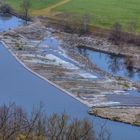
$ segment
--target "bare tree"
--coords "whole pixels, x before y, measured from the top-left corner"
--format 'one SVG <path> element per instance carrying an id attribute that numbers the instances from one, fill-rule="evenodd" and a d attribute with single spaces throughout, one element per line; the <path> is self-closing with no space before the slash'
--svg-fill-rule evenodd
<path id="1" fill-rule="evenodd" d="M 110 135 L 107 130 L 106 127 L 106 123 L 105 123 L 101 126 L 101 130 L 98 139 L 95 135 L 93 127 L 92 122 L 87 119 L 72 119 L 66 114 L 65 113 L 61 114 L 52 114 L 52 115 L 48 117 L 46 116 L 46 112 L 43 110 L 41 105 L 37 108 L 33 108 L 32 112 L 31 113 L 27 113 L 22 107 L 16 106 L 13 102 L 12 104 L 0 106 L 0 140 L 52 140 L 110 140 Z"/>
<path id="2" fill-rule="evenodd" d="M 115 43 L 117 45 L 119 45 L 121 43 L 122 35 L 122 28 L 121 24 L 117 23 L 116 22 L 113 26 L 113 27 L 110 34 L 109 39 Z"/>
<path id="3" fill-rule="evenodd" d="M 31 7 L 31 3 L 30 0 L 22 0 L 21 7 L 22 8 L 24 17 L 27 22 L 29 19 L 29 11 Z"/>
<path id="4" fill-rule="evenodd" d="M 90 20 L 90 15 L 89 14 L 85 14 L 83 17 L 83 33 L 85 33 L 89 32 L 89 28 Z"/>
<path id="5" fill-rule="evenodd" d="M 100 130 L 98 136 L 98 140 L 110 140 L 111 138 L 111 133 L 109 133 L 108 128 L 107 130 L 106 125 L 107 121 L 106 121 L 101 125 Z"/>
<path id="6" fill-rule="evenodd" d="M 132 20 L 129 24 L 128 32 L 129 30 L 130 32 L 135 34 L 136 32 L 137 27 L 137 23 L 136 20 Z"/>
<path id="7" fill-rule="evenodd" d="M 33 109 L 33 110 L 30 115 L 24 111 L 21 107 L 17 106 L 14 104 L 9 104 L 8 106 L 4 105 L 0 107 L 0 140 L 51 140 L 96 140 L 93 129 L 92 124 L 89 120 L 80 120 L 76 119 L 70 120 L 70 117 L 64 113 L 60 115 L 56 114 L 54 114 L 51 116 L 47 117 L 45 112 L 43 111 L 41 106 L 37 109 Z"/>

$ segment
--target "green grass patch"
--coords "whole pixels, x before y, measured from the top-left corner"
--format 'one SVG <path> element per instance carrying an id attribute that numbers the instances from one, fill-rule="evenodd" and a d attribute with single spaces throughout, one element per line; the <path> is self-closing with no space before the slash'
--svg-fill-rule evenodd
<path id="1" fill-rule="evenodd" d="M 89 13 L 91 17 L 91 24 L 97 26 L 106 28 L 110 28 L 113 24 L 117 22 L 121 23 L 126 30 L 129 30 L 130 25 L 132 22 L 136 22 L 137 26 L 137 30 L 139 30 L 140 32 L 140 15 L 139 17 L 140 9 L 140 0 L 72 0 L 66 4 L 56 8 L 55 11 L 58 11 L 63 13 L 67 13 L 76 14 L 80 16 L 84 15 L 85 13 Z"/>
<path id="2" fill-rule="evenodd" d="M 61 1 L 62 0 L 30 0 L 31 2 L 31 6 L 32 4 L 31 8 L 32 12 L 34 10 L 37 10 L 45 8 L 57 3 Z M 22 0 L 7 0 L 5 1 L 13 7 L 11 8 L 13 8 L 18 11 L 22 10 L 21 9 L 20 6 L 22 2 Z"/>

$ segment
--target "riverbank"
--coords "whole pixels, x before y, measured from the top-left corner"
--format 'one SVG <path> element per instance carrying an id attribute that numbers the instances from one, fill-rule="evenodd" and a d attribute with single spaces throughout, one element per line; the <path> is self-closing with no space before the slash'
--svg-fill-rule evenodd
<path id="1" fill-rule="evenodd" d="M 50 81 L 54 83 L 66 91 L 68 91 L 67 93 L 78 100 L 90 107 L 94 106 L 96 107 L 105 106 L 109 107 L 113 105 L 118 106 L 124 102 L 114 101 L 107 98 L 113 95 L 121 95 L 125 96 L 129 94 L 129 91 L 134 90 L 138 90 L 136 84 L 132 82 L 122 78 L 115 77 L 100 70 L 94 65 L 87 61 L 84 57 L 79 55 L 75 55 L 74 49 L 68 49 L 67 45 L 69 45 L 68 42 L 64 43 L 64 38 L 69 37 L 65 33 L 61 33 L 58 31 L 43 26 L 41 22 L 37 21 L 27 26 L 17 28 L 17 29 L 6 32 L 1 35 L 1 38 L 12 52 L 26 67 L 31 69 L 31 71 Z M 137 118 L 138 114 L 140 114 L 139 110 L 135 111 L 132 115 L 129 108 L 125 108 L 126 112 L 125 113 L 130 117 L 125 118 L 125 122 L 133 124 L 138 120 L 129 119 L 133 114 L 133 118 Z M 110 110 L 106 110 L 105 109 L 106 113 Z M 121 115 L 120 116 L 122 119 L 121 113 L 117 113 Z M 131 97 L 131 98 L 133 102 L 133 97 Z M 114 115 L 116 114 L 112 112 Z M 104 115 L 101 116 L 104 117 Z"/>
<path id="2" fill-rule="evenodd" d="M 140 111 L 140 107 L 131 106 L 133 107 L 127 106 L 118 106 L 116 107 L 95 107 L 95 108 L 93 107 L 90 111 L 89 109 L 89 114 L 93 115 L 107 119 L 114 121 L 121 122 L 133 125 L 140 126 L 140 114 L 137 112 L 140 112 L 139 109 Z"/>
<path id="3" fill-rule="evenodd" d="M 91 36 L 79 36 L 75 34 L 72 36 L 68 34 L 66 34 L 63 39 L 63 41 L 68 43 L 68 46 L 73 46 L 71 47 L 75 48 L 79 47 L 86 48 L 97 51 L 102 52 L 109 54 L 118 55 L 122 56 L 129 57 L 129 58 L 132 63 L 129 65 L 135 68 L 140 69 L 140 48 L 139 46 L 135 46 L 130 44 L 118 45 L 113 45 L 113 43 L 112 43 L 105 38 L 98 37 L 93 35 Z"/>
<path id="4" fill-rule="evenodd" d="M 65 33 L 65 25 L 61 20 L 57 21 L 56 19 L 56 21 L 50 18 L 44 17 L 39 17 L 39 18 L 43 25 L 49 27 L 47 26 L 54 28 L 55 30 L 59 30 L 58 35 L 59 37 L 64 39 L 61 39 L 69 45 L 66 46 L 72 47 L 70 48 L 74 49 L 78 47 L 81 48 L 85 48 L 100 52 L 106 53 L 108 54 L 124 56 L 128 58 L 130 63 L 129 62 L 129 66 L 138 69 L 140 69 L 140 47 L 130 43 L 124 42 L 119 45 L 115 45 L 108 39 L 111 31 L 110 30 L 106 30 L 95 28 L 95 29 L 92 33 L 81 35 L 75 33 L 75 34 L 66 33 L 67 31 L 67 29 Z M 135 35 L 132 37 L 135 38 Z M 62 36 L 61 34 L 62 32 Z M 124 34 L 125 36 L 125 33 Z"/>

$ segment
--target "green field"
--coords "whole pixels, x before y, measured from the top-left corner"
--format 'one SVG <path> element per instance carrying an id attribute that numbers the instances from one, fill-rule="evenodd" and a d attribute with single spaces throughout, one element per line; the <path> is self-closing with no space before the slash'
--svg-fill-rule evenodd
<path id="1" fill-rule="evenodd" d="M 136 24 L 137 30 L 138 31 L 140 31 L 140 0 L 31 0 L 32 4 L 31 12 L 32 10 L 35 14 L 33 15 L 47 15 L 48 10 L 46 9 L 53 5 L 57 5 L 52 8 L 49 9 L 55 13 L 61 13 L 61 15 L 68 13 L 72 15 L 75 15 L 81 18 L 84 14 L 89 14 L 90 16 L 90 24 L 94 25 L 95 26 L 106 28 L 110 28 L 114 23 L 118 22 L 122 24 L 124 28 L 127 32 L 132 24 Z M 9 4 L 11 4 L 13 8 L 17 9 L 18 11 L 20 6 L 21 0 L 7 0 Z M 65 3 L 59 4 L 57 4 L 63 1 L 65 1 Z"/>
<path id="2" fill-rule="evenodd" d="M 31 2 L 31 6 L 32 4 L 31 9 L 32 10 L 37 10 L 45 8 L 57 3 L 63 0 L 30 0 Z M 13 8 L 19 11 L 21 8 L 20 7 L 22 0 L 7 0 L 5 1 L 13 7 L 11 8 Z"/>
<path id="3" fill-rule="evenodd" d="M 80 16 L 81 16 L 86 13 L 89 13 L 91 16 L 91 24 L 93 24 L 97 26 L 106 27 L 106 28 L 110 27 L 116 22 L 118 22 L 122 24 L 125 28 L 126 29 L 128 29 L 131 24 L 132 23 L 136 23 L 138 27 L 137 28 L 140 32 L 140 0 L 71 0 L 71 1 L 64 5 L 56 8 L 55 10 L 63 13 L 67 13 L 76 14 Z"/>

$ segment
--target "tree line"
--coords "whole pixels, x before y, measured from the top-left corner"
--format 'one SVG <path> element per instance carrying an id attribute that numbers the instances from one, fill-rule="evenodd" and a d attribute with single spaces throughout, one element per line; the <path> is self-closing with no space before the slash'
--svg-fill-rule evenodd
<path id="1" fill-rule="evenodd" d="M 108 134 L 104 128 L 104 124 L 101 128 L 102 128 L 98 138 L 96 137 L 94 129 L 92 123 L 87 119 L 72 119 L 65 113 L 61 114 L 57 114 L 55 113 L 50 116 L 47 116 L 45 111 L 43 110 L 41 105 L 37 108 L 33 108 L 31 112 L 31 113 L 26 112 L 22 107 L 15 105 L 17 104 L 11 103 L 13 104 L 5 105 L 5 104 L 0 106 L 0 140 L 109 140 L 109 136 L 111 135 L 105 135 Z"/>

